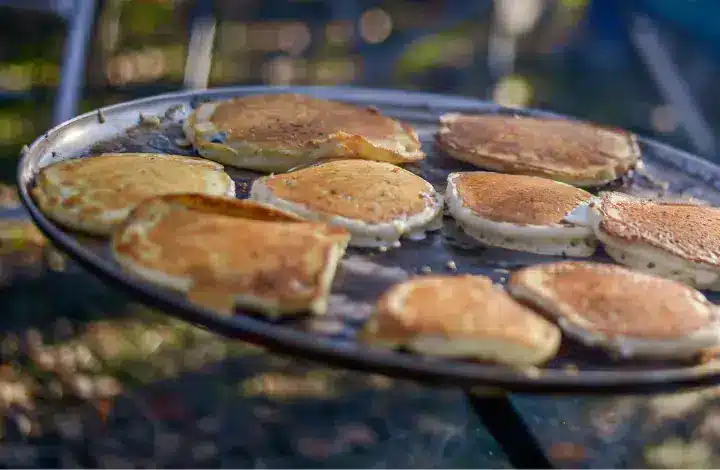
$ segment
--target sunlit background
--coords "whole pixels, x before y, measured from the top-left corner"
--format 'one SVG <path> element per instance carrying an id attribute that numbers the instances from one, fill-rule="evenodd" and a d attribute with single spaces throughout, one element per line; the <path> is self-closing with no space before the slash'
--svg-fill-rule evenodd
<path id="1" fill-rule="evenodd" d="M 210 3 L 180 0 L 106 0 L 97 3 L 90 35 L 85 80 L 78 112 L 129 99 L 187 87 L 251 84 L 296 84 L 357 85 L 431 91 L 480 97 L 508 105 L 539 107 L 633 129 L 713 158 L 719 116 L 713 76 L 718 73 L 718 59 L 710 52 L 714 43 L 713 24 L 697 23 L 707 16 L 691 10 L 713 6 L 713 2 L 546 0 L 496 0 L 288 1 L 218 0 Z M 85 0 L 0 0 L 0 25 L 0 179 L 12 180 L 18 150 L 52 125 L 53 106 L 70 29 L 66 20 L 49 9 L 72 9 Z M 640 29 L 640 19 L 651 18 L 652 35 Z M 672 59 L 671 70 L 663 69 L 663 55 Z M 678 11 L 672 11 L 672 3 L 685 5 Z"/>
<path id="2" fill-rule="evenodd" d="M 326 0 L 0 0 L 0 181 L 12 184 L 19 150 L 69 114 L 152 94 L 197 87 L 258 84 L 349 85 L 428 91 L 478 97 L 510 106 L 543 108 L 650 135 L 718 162 L 720 100 L 715 81 L 720 72 L 720 0 L 399 0 L 375 1 Z M 0 468 L 82 467 L 341 468 L 503 468 L 507 465 L 498 447 L 473 416 L 460 390 L 431 388 L 389 378 L 337 370 L 291 358 L 273 356 L 256 347 L 216 335 L 162 313 L 139 306 L 66 261 L 26 218 L 17 217 L 18 198 L 12 185 L 0 184 L 0 208 L 12 215 L 0 221 Z M 720 468 L 720 396 L 716 387 L 693 393 L 632 398 L 523 397 L 515 402 L 558 468 Z M 88 53 L 75 55 L 86 44 Z"/>

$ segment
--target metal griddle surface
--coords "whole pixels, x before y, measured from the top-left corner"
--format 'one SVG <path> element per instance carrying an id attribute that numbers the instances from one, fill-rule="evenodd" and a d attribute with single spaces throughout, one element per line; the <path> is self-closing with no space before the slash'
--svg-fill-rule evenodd
<path id="1" fill-rule="evenodd" d="M 37 224 L 57 246 L 98 276 L 129 291 L 138 299 L 217 332 L 267 346 L 274 351 L 320 360 L 336 365 L 450 385 L 469 387 L 481 386 L 512 391 L 556 392 L 642 392 L 720 382 L 720 362 L 711 361 L 704 364 L 662 361 L 619 361 L 565 339 L 560 355 L 542 369 L 515 370 L 507 367 L 469 362 L 429 358 L 360 345 L 353 340 L 356 332 L 368 317 L 378 294 L 393 284 L 429 268 L 435 273 L 451 273 L 447 262 L 454 261 L 458 273 L 482 274 L 504 284 L 510 271 L 523 266 L 556 261 L 561 257 L 542 256 L 468 244 L 454 228 L 454 222 L 446 216 L 443 230 L 421 241 L 404 240 L 401 248 L 382 252 L 375 249 L 350 248 L 340 265 L 333 288 L 328 316 L 318 319 L 307 318 L 274 324 L 242 311 L 232 317 L 223 317 L 189 303 L 180 295 L 137 280 L 123 273 L 110 257 L 105 242 L 82 237 L 55 225 L 40 212 L 28 192 L 39 169 L 53 162 L 103 152 L 154 152 L 196 155 L 192 149 L 178 145 L 183 136 L 180 122 L 199 101 L 225 99 L 242 94 L 292 91 L 364 105 L 374 105 L 386 114 L 414 124 L 428 157 L 424 162 L 406 167 L 431 182 L 443 193 L 448 172 L 473 169 L 439 153 L 432 146 L 438 115 L 447 112 L 522 114 L 557 116 L 542 112 L 509 110 L 487 102 L 439 95 L 353 88 L 281 88 L 247 87 L 171 94 L 120 104 L 84 115 L 58 126 L 32 144 L 22 157 L 18 173 L 22 199 Z M 688 154 L 647 139 L 639 139 L 646 170 L 609 185 L 614 189 L 637 195 L 658 195 L 671 198 L 692 197 L 720 205 L 720 168 Z M 238 197 L 244 197 L 257 173 L 225 167 L 237 183 Z M 612 262 L 600 249 L 593 259 L 602 262 Z M 156 115 L 161 122 L 160 126 L 145 118 Z"/>

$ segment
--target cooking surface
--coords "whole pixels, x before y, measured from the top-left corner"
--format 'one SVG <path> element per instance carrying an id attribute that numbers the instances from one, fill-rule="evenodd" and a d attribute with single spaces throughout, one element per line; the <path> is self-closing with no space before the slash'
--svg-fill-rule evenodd
<path id="1" fill-rule="evenodd" d="M 448 273 L 453 262 L 459 273 L 483 274 L 500 283 L 505 282 L 511 270 L 531 264 L 555 261 L 562 258 L 479 247 L 471 243 L 455 230 L 453 220 L 446 217 L 443 229 L 420 241 L 404 240 L 401 248 L 382 252 L 375 249 L 350 248 L 340 265 L 333 288 L 329 312 L 326 317 L 272 326 L 270 335 L 294 328 L 327 338 L 328 352 L 355 356 L 360 362 L 370 357 L 365 349 L 355 349 L 353 338 L 357 330 L 367 318 L 378 295 L 391 285 L 411 275 L 423 272 Z M 193 150 L 185 146 L 179 122 L 197 101 L 187 94 L 123 105 L 105 110 L 102 119 L 89 115 L 37 142 L 26 155 L 23 183 L 31 181 L 38 158 L 41 166 L 53 161 L 102 152 L 161 152 L 194 155 Z M 566 340 L 558 357 L 539 374 L 535 371 L 516 372 L 506 368 L 427 359 L 414 361 L 422 376 L 426 367 L 469 381 L 491 383 L 498 379 L 503 386 L 526 388 L 568 386 L 590 389 L 595 381 L 608 387 L 616 380 L 623 384 L 663 382 L 663 373 L 687 379 L 703 376 L 716 369 L 715 364 L 707 364 L 700 368 L 678 362 L 616 362 L 603 354 L 580 346 Z M 442 193 L 448 173 L 472 168 L 435 152 L 432 144 L 438 115 L 444 112 L 509 112 L 475 101 L 429 95 L 364 90 L 336 89 L 333 97 L 376 106 L 389 116 L 404 119 L 415 126 L 429 156 L 424 162 L 406 167 L 429 181 Z M 720 173 L 716 168 L 683 153 L 655 143 L 642 141 L 641 146 L 645 161 L 645 171 L 612 185 L 613 189 L 637 195 L 662 195 L 666 197 L 694 197 L 720 205 Z M 260 174 L 227 167 L 228 173 L 237 181 L 238 197 L 246 197 L 251 181 Z M 80 241 L 79 250 L 88 250 L 106 260 L 110 260 L 105 244 L 62 232 L 62 236 Z M 405 360 L 407 356 L 376 351 L 372 355 L 372 364 L 382 367 L 386 358 Z M 210 91 L 203 98 L 217 99 L 236 95 L 238 91 Z M 156 295 L 170 298 L 187 308 L 177 295 L 152 288 Z M 600 249 L 593 259 L 603 262 L 611 262 Z M 208 317 L 204 323 L 212 328 L 216 318 Z M 160 117 L 159 125 L 154 118 L 146 119 L 152 115 Z M 133 127 L 118 137 L 117 132 Z M 242 326 L 234 323 L 233 328 L 242 330 Z M 112 261 L 107 267 L 115 270 Z"/>
<path id="2" fill-rule="evenodd" d="M 0 230 L 0 241 L 15 248 L 1 253 L 0 301 L 3 305 L 0 380 L 3 439 L 0 449 L 0 466 L 12 468 L 130 468 L 509 468 L 508 461 L 470 410 L 463 392 L 456 388 L 428 387 L 380 376 L 332 369 L 320 364 L 273 355 L 242 342 L 222 338 L 157 311 L 151 311 L 99 283 L 96 278 L 70 263 L 63 266 L 28 220 L 17 216 L 21 211 L 0 209 L 0 220 L 14 231 Z M 720 456 L 705 449 L 717 449 L 720 400 L 715 387 L 693 392 L 642 397 L 612 397 L 526 396 L 513 399 L 542 445 L 559 468 L 717 468 Z"/>

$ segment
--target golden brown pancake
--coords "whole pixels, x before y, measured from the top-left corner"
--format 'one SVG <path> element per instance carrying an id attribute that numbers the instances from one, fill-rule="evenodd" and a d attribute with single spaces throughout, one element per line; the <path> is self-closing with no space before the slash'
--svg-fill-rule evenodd
<path id="1" fill-rule="evenodd" d="M 428 276 L 416 278 L 397 284 L 383 294 L 379 300 L 373 317 L 363 333 L 363 339 L 368 342 L 391 346 L 404 346 L 418 353 L 451 357 L 472 358 L 518 366 L 533 365 L 545 362 L 556 355 L 560 342 L 560 332 L 553 324 L 512 299 L 501 287 L 495 286 L 489 278 L 482 276 L 461 275 L 457 276 Z"/>
<path id="2" fill-rule="evenodd" d="M 633 134 L 620 130 L 611 130 L 590 124 L 567 120 L 513 116 L 448 114 L 441 117 L 442 126 L 437 136 L 437 146 L 450 156 L 486 169 L 508 173 L 545 177 L 577 186 L 597 186 L 613 181 L 635 166 L 640 157 L 640 151 Z"/>
<path id="3" fill-rule="evenodd" d="M 113 255 L 123 267 L 146 280 L 187 293 L 190 300 L 227 314 L 236 305 L 261 311 L 270 316 L 308 311 L 318 314 L 325 313 L 331 283 L 339 260 L 344 252 L 349 236 L 343 228 L 303 221 L 296 216 L 257 202 L 187 194 L 159 197 L 145 201 L 134 210 L 124 225 L 113 235 Z"/>
<path id="4" fill-rule="evenodd" d="M 425 231 L 437 228 L 441 216 L 442 202 L 432 185 L 413 173 L 388 163 L 359 160 L 337 160 L 308 167 L 294 172 L 260 178 L 253 183 L 249 197 L 288 210 L 308 219 L 321 220 L 347 228 L 354 235 L 350 244 L 364 246 L 392 245 L 403 235 L 410 234 L 421 236 Z"/>
<path id="5" fill-rule="evenodd" d="M 510 175 L 479 171 L 471 172 L 453 173 L 449 175 L 445 198 L 449 212 L 467 235 L 484 244 L 515 250 L 551 255 L 590 256 L 595 252 L 596 242 L 589 224 L 577 225 L 565 219 L 574 210 L 590 201 L 593 196 L 584 190 L 562 183 L 543 178 L 523 175 Z"/>
<path id="6" fill-rule="evenodd" d="M 222 165 L 202 159 L 171 155 L 138 153 L 116 154 L 108 153 L 89 158 L 62 161 L 41 169 L 32 192 L 41 210 L 54 221 L 72 229 L 95 235 L 108 236 L 138 203 L 147 198 L 164 194 L 194 192 L 202 194 L 235 196 L 235 183 L 223 170 Z"/>
<path id="7" fill-rule="evenodd" d="M 357 158 L 398 163 L 416 161 L 424 158 L 420 142 L 413 129 L 405 124 L 382 115 L 374 108 L 364 108 L 338 102 L 318 99 L 306 95 L 292 94 L 268 94 L 247 96 L 221 102 L 201 104 L 185 123 L 184 128 L 189 139 L 203 156 L 230 165 L 262 171 L 286 171 L 301 164 L 324 158 L 336 157 Z"/>
<path id="8" fill-rule="evenodd" d="M 538 265 L 522 269 L 512 274 L 508 287 L 514 297 L 538 308 L 554 317 L 567 334 L 588 345 L 601 347 L 625 357 L 674 358 L 691 358 L 704 349 L 720 345 L 720 325 L 717 310 L 701 293 L 681 283 L 642 273 L 634 272 L 616 265 L 582 262 L 563 262 Z"/>
<path id="9" fill-rule="evenodd" d="M 459 174 L 454 180 L 458 193 L 461 194 L 464 205 L 483 218 L 494 221 L 512 223 L 519 225 L 535 225 L 539 226 L 563 224 L 565 216 L 579 205 L 592 198 L 592 194 L 578 188 L 543 178 L 519 175 L 510 175 L 488 172 L 468 172 Z"/>
<path id="10" fill-rule="evenodd" d="M 599 225 L 599 230 L 613 237 L 618 238 L 630 243 L 645 243 L 687 260 L 706 264 L 720 268 L 720 209 L 691 204 L 657 202 L 634 198 L 618 193 L 605 194 L 598 207 L 602 215 L 602 220 Z"/>
<path id="11" fill-rule="evenodd" d="M 618 193 L 606 193 L 594 207 L 590 217 L 597 237 L 603 243 L 608 254 L 620 263 L 644 271 L 685 282 L 695 287 L 715 290 L 720 289 L 720 209 L 686 203 L 660 202 L 636 198 Z"/>

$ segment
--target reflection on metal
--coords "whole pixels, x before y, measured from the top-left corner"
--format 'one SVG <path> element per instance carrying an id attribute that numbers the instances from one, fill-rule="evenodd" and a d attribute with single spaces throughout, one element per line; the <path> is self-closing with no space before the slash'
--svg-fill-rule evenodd
<path id="1" fill-rule="evenodd" d="M 76 0 L 74 11 L 68 15 L 68 35 L 65 43 L 60 82 L 55 104 L 53 123 L 58 124 L 76 115 L 81 92 L 84 85 L 86 56 L 90 36 L 94 23 L 96 0 Z"/>
<path id="2" fill-rule="evenodd" d="M 714 154 L 716 146 L 714 135 L 712 129 L 706 121 L 694 100 L 687 84 L 683 79 L 668 52 L 661 42 L 660 35 L 648 17 L 637 15 L 630 19 L 630 37 L 664 99 L 677 113 L 678 120 L 687 133 L 692 144 L 699 153 L 710 156 Z"/>
<path id="3" fill-rule="evenodd" d="M 191 27 L 185 71 L 184 86 L 189 89 L 202 89 L 207 88 L 208 84 L 212 60 L 213 49 L 216 27 L 216 21 L 213 10 L 214 2 L 206 0 L 198 0 L 196 13 L 192 22 Z"/>
<path id="4" fill-rule="evenodd" d="M 496 80 L 513 73 L 516 56 L 516 44 L 519 37 L 531 31 L 541 16 L 547 5 L 547 0 L 494 0 L 494 17 L 488 45 L 488 66 L 492 77 Z"/>

